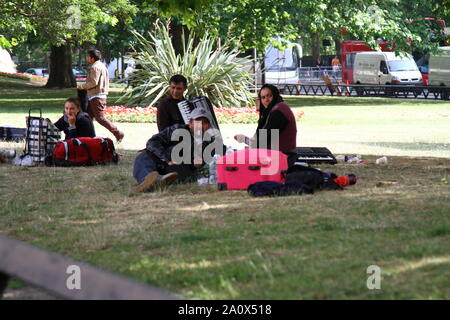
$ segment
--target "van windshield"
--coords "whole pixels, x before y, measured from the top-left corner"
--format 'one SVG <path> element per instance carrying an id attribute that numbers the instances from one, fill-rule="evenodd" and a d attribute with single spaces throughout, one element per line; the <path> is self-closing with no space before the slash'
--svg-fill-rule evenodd
<path id="1" fill-rule="evenodd" d="M 266 71 L 273 72 L 281 72 L 292 71 L 296 70 L 297 66 L 295 62 L 295 53 L 292 48 L 288 48 L 283 51 L 278 50 L 270 45 L 265 57 L 265 65 Z"/>
<path id="2" fill-rule="evenodd" d="M 398 60 L 388 61 L 389 68 L 391 72 L 410 71 L 417 71 L 418 69 L 416 63 L 411 59 L 406 59 L 402 60 Z"/>

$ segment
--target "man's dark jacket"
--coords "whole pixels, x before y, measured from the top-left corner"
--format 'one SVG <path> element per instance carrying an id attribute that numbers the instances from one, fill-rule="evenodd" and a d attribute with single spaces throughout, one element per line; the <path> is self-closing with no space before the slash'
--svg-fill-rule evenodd
<path id="1" fill-rule="evenodd" d="M 166 128 L 178 123 L 180 124 L 184 124 L 184 121 L 180 112 L 177 103 L 183 100 L 174 99 L 171 97 L 167 97 L 161 101 L 157 107 L 157 121 L 158 131 L 161 132 Z"/>

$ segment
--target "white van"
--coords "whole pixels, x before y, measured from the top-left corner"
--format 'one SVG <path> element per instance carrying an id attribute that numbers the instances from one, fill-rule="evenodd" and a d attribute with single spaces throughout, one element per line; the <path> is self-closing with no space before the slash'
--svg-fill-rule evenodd
<path id="1" fill-rule="evenodd" d="M 412 56 L 408 54 L 405 56 L 398 56 L 393 52 L 357 52 L 355 58 L 353 75 L 354 83 L 357 84 L 379 84 L 383 85 L 388 84 L 393 84 L 397 85 L 402 84 L 414 84 L 418 85 L 422 84 L 422 76 Z"/>
<path id="2" fill-rule="evenodd" d="M 450 86 L 450 47 L 440 47 L 438 55 L 431 55 L 429 62 L 429 78 L 428 85 L 433 86 Z"/>

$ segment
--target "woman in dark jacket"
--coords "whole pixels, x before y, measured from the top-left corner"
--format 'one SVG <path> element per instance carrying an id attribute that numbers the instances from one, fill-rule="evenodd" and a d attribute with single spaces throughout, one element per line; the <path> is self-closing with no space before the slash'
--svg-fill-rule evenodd
<path id="1" fill-rule="evenodd" d="M 95 137 L 95 131 L 92 119 L 90 117 L 87 113 L 81 111 L 80 106 L 79 100 L 76 98 L 69 98 L 65 101 L 64 108 L 64 115 L 54 124 L 60 131 L 64 131 L 65 135 L 65 139 L 68 139 L 82 137 Z"/>
<path id="2" fill-rule="evenodd" d="M 238 142 L 244 142 L 250 146 L 256 148 L 276 149 L 290 156 L 295 154 L 297 129 L 296 124 L 295 117 L 291 109 L 283 100 L 277 87 L 269 84 L 264 84 L 258 94 L 259 110 L 259 117 L 258 126 L 254 137 L 250 139 L 242 135 L 236 135 L 235 138 Z M 272 141 L 271 137 L 276 137 L 275 132 L 271 130 L 278 130 L 278 146 L 276 141 Z"/>

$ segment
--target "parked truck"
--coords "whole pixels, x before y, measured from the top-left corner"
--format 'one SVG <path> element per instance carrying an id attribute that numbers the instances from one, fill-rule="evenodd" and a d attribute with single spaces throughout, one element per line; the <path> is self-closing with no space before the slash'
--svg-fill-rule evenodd
<path id="1" fill-rule="evenodd" d="M 450 87 L 450 47 L 440 47 L 439 53 L 435 55 L 431 55 L 429 59 L 429 63 L 428 84 L 431 86 L 446 86 Z"/>

